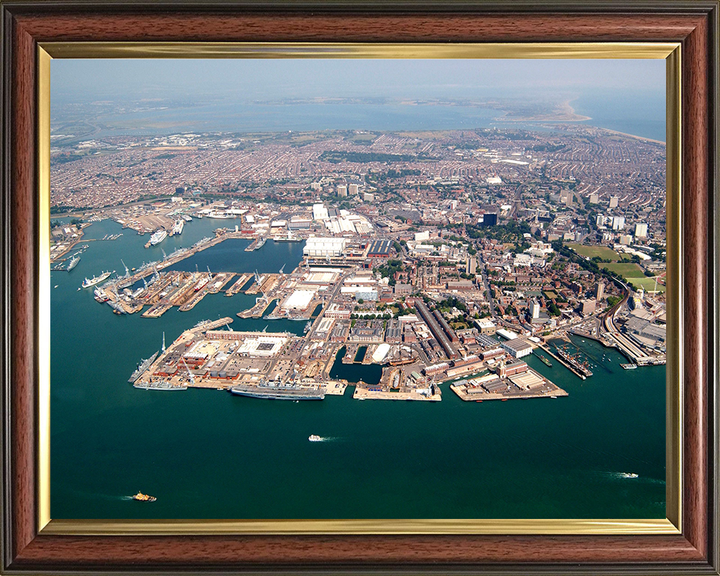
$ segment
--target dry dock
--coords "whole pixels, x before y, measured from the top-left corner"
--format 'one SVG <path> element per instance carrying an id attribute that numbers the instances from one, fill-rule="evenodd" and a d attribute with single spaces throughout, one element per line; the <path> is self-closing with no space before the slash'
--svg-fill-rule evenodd
<path id="1" fill-rule="evenodd" d="M 250 274 L 245 274 L 241 274 L 237 281 L 226 291 L 226 296 L 232 296 L 242 291 L 242 289 L 254 275 Z"/>

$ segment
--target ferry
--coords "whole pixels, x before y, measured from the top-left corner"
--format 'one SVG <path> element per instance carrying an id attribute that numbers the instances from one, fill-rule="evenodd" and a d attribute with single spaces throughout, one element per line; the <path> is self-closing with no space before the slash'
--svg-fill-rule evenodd
<path id="1" fill-rule="evenodd" d="M 108 271 L 104 271 L 100 276 L 95 276 L 91 279 L 85 278 L 82 284 L 82 288 L 88 288 L 96 285 L 105 280 L 110 276 L 112 272 Z"/>
<path id="2" fill-rule="evenodd" d="M 308 440 L 311 442 L 318 442 L 322 441 L 322 438 L 320 436 L 316 435 L 313 434 L 308 437 Z"/>
<path id="3" fill-rule="evenodd" d="M 132 499 L 136 501 L 147 502 L 154 502 L 158 499 L 157 498 L 146 494 L 141 493 L 143 492 L 138 492 L 138 493 L 132 496 Z"/>
<path id="4" fill-rule="evenodd" d="M 183 232 L 184 224 L 185 223 L 183 219 L 178 219 L 175 223 L 171 231 L 170 235 L 178 235 L 182 233 Z"/>
<path id="5" fill-rule="evenodd" d="M 153 246 L 157 245 L 167 237 L 167 233 L 164 229 L 160 229 L 153 233 L 150 239 L 149 244 Z"/>

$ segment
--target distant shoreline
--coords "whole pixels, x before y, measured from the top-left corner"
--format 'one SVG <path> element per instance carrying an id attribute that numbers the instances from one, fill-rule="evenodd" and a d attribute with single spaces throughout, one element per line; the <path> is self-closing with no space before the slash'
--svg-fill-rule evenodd
<path id="1" fill-rule="evenodd" d="M 582 122 L 593 119 L 591 117 L 577 114 L 571 105 L 572 100 L 566 100 L 559 105 L 553 112 L 526 117 L 507 117 L 507 114 L 496 119 L 505 122 L 517 122 L 538 123 L 557 122 L 561 123 L 570 122 Z"/>
<path id="2" fill-rule="evenodd" d="M 611 133 L 628 137 L 635 139 L 656 143 L 665 146 L 666 142 L 654 139 L 623 132 L 602 127 L 598 126 L 593 126 L 593 127 L 601 129 Z M 571 102 L 575 100 L 569 100 L 563 104 L 566 106 L 575 114 L 575 109 L 571 107 Z M 593 119 L 590 117 L 584 117 L 585 119 L 589 120 Z"/>
<path id="3" fill-rule="evenodd" d="M 654 139 L 618 131 L 600 127 L 595 127 L 610 133 L 624 136 L 639 140 L 652 142 L 666 146 L 666 142 Z"/>

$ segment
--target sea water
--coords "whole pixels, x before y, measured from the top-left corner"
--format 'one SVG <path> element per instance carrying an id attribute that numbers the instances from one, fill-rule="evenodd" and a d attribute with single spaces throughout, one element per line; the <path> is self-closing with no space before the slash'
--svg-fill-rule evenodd
<path id="1" fill-rule="evenodd" d="M 202 219 L 187 224 L 183 233 L 149 249 L 142 248 L 148 239 L 107 220 L 86 228 L 87 239 L 123 232 L 118 241 L 92 241 L 73 272 L 52 272 L 51 355 L 51 514 L 53 518 L 154 519 L 339 518 L 665 518 L 665 366 L 622 370 L 623 356 L 594 342 L 574 340 L 580 351 L 597 360 L 595 375 L 583 382 L 557 363 L 549 368 L 532 355 L 526 361 L 569 393 L 569 397 L 465 404 L 442 383 L 442 402 L 353 401 L 351 386 L 342 397 L 328 396 L 323 402 L 291 402 L 237 397 L 223 391 L 200 389 L 172 392 L 138 390 L 126 381 L 139 362 L 160 348 L 164 332 L 168 344 L 200 320 L 232 316 L 232 329 L 303 332 L 304 322 L 237 318 L 234 314 L 254 304 L 253 296 L 208 295 L 188 313 L 173 309 L 158 319 L 114 315 L 109 306 L 95 302 L 91 289 L 77 291 L 83 279 L 109 269 L 123 273 L 121 259 L 131 268 L 192 243 L 233 222 Z M 266 272 L 291 271 L 301 259 L 302 243 L 267 243 L 261 250 L 245 253 L 246 240 L 218 245 L 184 261 L 187 270 Z M 349 365 L 342 375 L 360 379 L 379 367 Z M 159 498 L 153 504 L 141 504 L 128 498 L 139 490 Z M 311 433 L 332 441 L 308 442 Z"/>

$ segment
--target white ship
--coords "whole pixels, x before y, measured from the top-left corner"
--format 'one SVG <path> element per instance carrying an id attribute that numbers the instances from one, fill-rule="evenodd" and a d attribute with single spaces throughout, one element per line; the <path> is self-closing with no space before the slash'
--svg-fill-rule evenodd
<path id="1" fill-rule="evenodd" d="M 171 231 L 170 235 L 178 235 L 182 233 L 183 232 L 184 224 L 185 223 L 183 219 L 178 219 L 175 223 Z"/>
<path id="2" fill-rule="evenodd" d="M 153 246 L 157 245 L 167 237 L 167 233 L 164 229 L 160 229 L 153 233 L 150 239 L 149 243 Z"/>
<path id="3" fill-rule="evenodd" d="M 82 284 L 82 288 L 88 288 L 94 286 L 107 279 L 111 275 L 111 271 L 106 271 L 102 273 L 101 272 L 100 276 L 95 276 L 91 279 L 85 278 Z"/>
<path id="4" fill-rule="evenodd" d="M 79 262 L 81 257 L 77 254 L 75 254 L 70 261 L 68 265 L 67 270 L 68 272 L 72 270 Z"/>
<path id="5" fill-rule="evenodd" d="M 182 384 L 175 385 L 168 381 L 162 380 L 146 382 L 135 382 L 133 385 L 135 388 L 149 390 L 170 391 L 176 391 L 187 390 L 187 386 Z"/>
<path id="6" fill-rule="evenodd" d="M 192 221 L 192 217 L 188 215 L 182 215 L 182 217 L 185 221 L 186 222 L 190 222 Z"/>
<path id="7" fill-rule="evenodd" d="M 94 291 L 94 296 L 95 300 L 101 303 L 107 302 L 109 300 L 109 296 L 107 294 L 103 289 L 98 287 Z"/>
<path id="8" fill-rule="evenodd" d="M 209 278 L 204 278 L 197 282 L 197 283 L 194 288 L 194 292 L 198 292 L 199 291 L 209 282 Z"/>
<path id="9" fill-rule="evenodd" d="M 207 214 L 207 217 L 213 219 L 230 219 L 235 218 L 235 216 L 224 212 L 211 212 Z"/>

